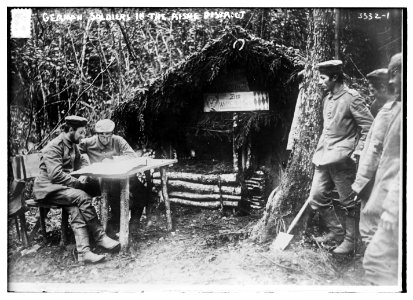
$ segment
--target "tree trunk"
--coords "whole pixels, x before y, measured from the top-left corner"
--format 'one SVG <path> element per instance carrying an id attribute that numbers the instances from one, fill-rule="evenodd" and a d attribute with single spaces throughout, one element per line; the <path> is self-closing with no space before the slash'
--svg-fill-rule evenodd
<path id="1" fill-rule="evenodd" d="M 334 31 L 333 25 L 334 15 L 332 10 L 324 9 L 314 9 L 309 16 L 309 33 L 307 43 L 307 59 L 303 82 L 301 86 L 303 90 L 303 99 L 299 108 L 298 127 L 298 137 L 294 144 L 287 169 L 281 180 L 280 187 L 273 197 L 268 200 L 264 214 L 260 221 L 256 224 L 251 233 L 251 239 L 257 241 L 264 242 L 275 236 L 278 232 L 281 224 L 289 223 L 303 205 L 308 196 L 314 170 L 312 159 L 322 128 L 322 93 L 318 85 L 318 72 L 315 68 L 318 63 L 332 58 L 334 51 L 333 47 Z"/>
<path id="2" fill-rule="evenodd" d="M 338 9 L 334 9 L 335 19 L 335 32 L 334 41 L 335 53 L 334 58 L 338 60 L 340 56 L 339 54 L 340 42 L 339 36 L 340 20 L 340 10 Z"/>

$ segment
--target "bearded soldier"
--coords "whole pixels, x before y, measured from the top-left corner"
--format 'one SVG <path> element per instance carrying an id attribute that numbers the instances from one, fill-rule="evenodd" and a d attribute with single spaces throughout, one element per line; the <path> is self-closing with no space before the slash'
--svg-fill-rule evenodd
<path id="1" fill-rule="evenodd" d="M 37 200 L 49 204 L 62 205 L 68 212 L 71 216 L 71 227 L 74 233 L 78 255 L 78 261 L 81 263 L 96 263 L 105 259 L 105 255 L 98 255 L 92 252 L 90 248 L 89 237 L 89 231 L 97 245 L 111 251 L 119 246 L 119 242 L 113 240 L 106 235 L 99 221 L 94 207 L 92 204 L 92 197 L 84 191 L 87 185 L 84 177 L 76 178 L 70 175 L 71 172 L 80 168 L 85 163 L 82 159 L 77 145 L 85 137 L 87 120 L 84 118 L 76 116 L 67 116 L 63 126 L 64 132 L 48 143 L 46 147 L 42 149 L 40 161 L 40 175 L 35 179 L 33 189 L 34 194 Z"/>

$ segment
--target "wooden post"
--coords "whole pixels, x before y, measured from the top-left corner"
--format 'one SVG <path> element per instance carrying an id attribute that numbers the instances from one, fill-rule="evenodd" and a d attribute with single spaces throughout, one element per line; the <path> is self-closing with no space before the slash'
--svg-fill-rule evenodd
<path id="1" fill-rule="evenodd" d="M 17 216 L 14 218 L 16 230 L 18 240 L 21 240 L 19 225 L 18 218 Z"/>
<path id="2" fill-rule="evenodd" d="M 238 153 L 236 147 L 236 134 L 237 121 L 238 117 L 237 113 L 233 113 L 233 167 L 235 172 L 238 172 Z"/>
<path id="3" fill-rule="evenodd" d="M 161 177 L 162 193 L 165 203 L 166 214 L 167 222 L 167 227 L 168 231 L 172 231 L 172 220 L 171 216 L 170 203 L 167 188 L 167 178 L 166 171 L 164 167 L 161 167 L 160 169 Z"/>
<path id="4" fill-rule="evenodd" d="M 152 178 L 150 170 L 144 172 L 146 180 L 146 187 L 147 195 L 148 197 L 147 202 L 145 205 L 145 211 L 147 223 L 150 219 L 150 212 L 151 208 L 150 206 L 152 203 L 152 189 L 153 185 Z"/>
<path id="5" fill-rule="evenodd" d="M 29 245 L 29 240 L 27 234 L 27 230 L 25 214 L 23 213 L 19 215 L 20 222 L 21 226 L 21 232 L 22 242 L 24 247 L 28 247 Z"/>
<path id="6" fill-rule="evenodd" d="M 102 199 L 101 206 L 101 222 L 104 230 L 106 231 L 107 227 L 108 219 L 108 194 L 108 183 L 107 179 L 102 178 L 100 182 L 101 186 L 101 195 Z"/>
<path id="7" fill-rule="evenodd" d="M 124 177 L 126 178 L 121 179 L 120 183 L 121 187 L 120 204 L 120 230 L 119 241 L 121 245 L 121 251 L 124 252 L 128 249 L 129 245 L 129 177 Z"/>
<path id="8" fill-rule="evenodd" d="M 47 241 L 47 237 L 46 228 L 45 218 L 47 217 L 48 209 L 41 207 L 39 207 L 40 221 L 43 238 L 43 241 L 46 245 Z"/>
<path id="9" fill-rule="evenodd" d="M 62 207 L 61 220 L 61 237 L 60 246 L 64 247 L 67 243 L 67 237 L 68 219 L 68 212 L 67 212 L 65 207 Z"/>
<path id="10" fill-rule="evenodd" d="M 247 151 L 246 156 L 247 156 L 245 168 L 247 169 L 250 168 L 251 164 L 251 135 L 250 137 L 249 135 L 248 140 L 247 148 L 246 153 Z"/>

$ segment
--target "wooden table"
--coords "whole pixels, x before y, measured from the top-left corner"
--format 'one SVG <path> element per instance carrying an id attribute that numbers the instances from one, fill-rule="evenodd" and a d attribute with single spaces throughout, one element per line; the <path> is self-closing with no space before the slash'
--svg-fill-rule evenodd
<path id="1" fill-rule="evenodd" d="M 137 158 L 118 157 L 118 158 L 107 162 L 103 162 L 92 164 L 81 169 L 71 173 L 71 175 L 76 176 L 84 175 L 98 178 L 119 179 L 121 187 L 120 196 L 120 226 L 119 241 L 121 245 L 121 251 L 127 250 L 129 245 L 129 178 L 143 172 L 160 168 L 162 185 L 162 192 L 165 202 L 167 225 L 168 230 L 172 231 L 172 222 L 170 208 L 170 204 L 167 189 L 167 182 L 166 167 L 172 165 L 178 161 L 174 159 L 155 159 L 143 157 Z M 101 193 L 102 197 L 101 217 L 102 225 L 106 231 L 108 216 L 108 185 L 102 179 Z"/>

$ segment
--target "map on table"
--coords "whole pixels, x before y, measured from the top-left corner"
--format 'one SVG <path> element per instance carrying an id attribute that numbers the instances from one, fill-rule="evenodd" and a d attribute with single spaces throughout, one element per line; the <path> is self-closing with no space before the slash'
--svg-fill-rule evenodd
<path id="1" fill-rule="evenodd" d="M 130 158 L 125 156 L 126 157 L 120 157 L 116 159 L 111 160 L 107 160 L 104 162 L 95 163 L 80 169 L 71 173 L 72 176 L 81 175 L 90 175 L 111 176 L 124 175 L 133 170 L 138 168 L 147 166 L 149 158 L 145 157 L 134 158 Z"/>

